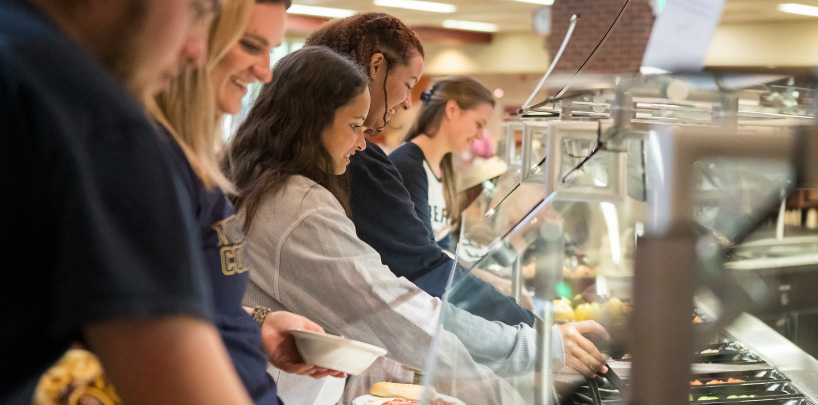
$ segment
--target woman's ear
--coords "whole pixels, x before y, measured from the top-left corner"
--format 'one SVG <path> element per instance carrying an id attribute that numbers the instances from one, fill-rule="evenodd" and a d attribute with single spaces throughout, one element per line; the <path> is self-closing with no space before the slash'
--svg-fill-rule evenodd
<path id="1" fill-rule="evenodd" d="M 381 53 L 375 53 L 370 57 L 369 70 L 369 74 L 370 78 L 374 78 L 379 70 L 386 69 L 386 65 L 384 55 Z"/>
<path id="2" fill-rule="evenodd" d="M 455 100 L 448 100 L 445 106 L 445 115 L 447 119 L 452 119 L 458 115 L 460 114 L 461 109 Z"/>

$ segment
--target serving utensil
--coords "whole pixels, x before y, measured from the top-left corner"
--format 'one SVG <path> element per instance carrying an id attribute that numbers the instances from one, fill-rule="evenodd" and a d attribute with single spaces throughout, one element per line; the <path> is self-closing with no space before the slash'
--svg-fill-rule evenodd
<path id="1" fill-rule="evenodd" d="M 604 377 L 621 393 L 625 392 L 627 389 L 627 385 L 616 373 L 610 365 L 606 364 L 607 370 L 609 370 L 601 375 Z"/>

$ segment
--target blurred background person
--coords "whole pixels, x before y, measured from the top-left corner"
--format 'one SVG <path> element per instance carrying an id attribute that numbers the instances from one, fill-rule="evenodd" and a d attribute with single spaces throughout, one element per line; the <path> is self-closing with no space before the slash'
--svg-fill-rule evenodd
<path id="1" fill-rule="evenodd" d="M 145 115 L 143 103 L 165 86 L 181 67 L 203 63 L 207 29 L 220 4 L 215 0 L 136 0 L 111 2 L 106 0 L 3 0 L 0 4 L 0 134 L 0 184 L 20 195 L 38 198 L 3 198 L 2 230 L 14 230 L 18 243 L 2 243 L 4 257 L 26 257 L 26 269 L 2 272 L 3 307 L 16 309 L 2 315 L 0 403 L 29 403 L 38 376 L 75 341 L 80 341 L 97 354 L 124 401 L 133 404 L 250 404 L 214 326 L 212 300 L 202 261 L 195 243 L 198 236 L 190 208 L 184 204 L 185 191 L 177 187 L 182 176 Z"/>
<path id="2" fill-rule="evenodd" d="M 411 127 L 407 132 L 406 143 L 389 155 L 412 199 L 415 213 L 425 226 L 429 234 L 442 249 L 453 253 L 454 248 L 450 242 L 452 231 L 459 228 L 464 202 L 463 193 L 458 190 L 458 176 L 455 165 L 455 155 L 462 156 L 470 153 L 474 143 L 483 139 L 485 128 L 492 115 L 495 103 L 493 94 L 477 81 L 467 76 L 452 76 L 439 81 L 421 95 L 422 104 Z M 483 270 L 475 270 L 471 273 L 489 283 L 506 296 L 512 294 L 511 281 Z M 523 288 L 521 305 L 528 310 L 533 309 L 533 300 Z"/>
<path id="3" fill-rule="evenodd" d="M 458 227 L 462 208 L 460 195 L 457 189 L 457 176 L 454 165 L 454 154 L 462 155 L 469 152 L 474 142 L 482 139 L 484 129 L 492 115 L 495 102 L 491 92 L 472 78 L 465 76 L 453 76 L 439 81 L 429 90 L 421 94 L 422 106 L 406 136 L 406 143 L 388 156 L 395 165 L 412 200 L 416 213 L 440 247 L 449 251 L 454 251 L 449 243 L 451 230 Z"/>

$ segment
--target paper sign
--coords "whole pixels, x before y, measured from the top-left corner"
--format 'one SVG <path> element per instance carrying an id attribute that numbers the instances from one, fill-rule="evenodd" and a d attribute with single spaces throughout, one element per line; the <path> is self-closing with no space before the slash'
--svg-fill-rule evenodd
<path id="1" fill-rule="evenodd" d="M 656 20 L 643 58 L 642 67 L 643 72 L 648 71 L 689 72 L 697 72 L 701 70 L 714 32 L 720 20 L 724 6 L 725 0 L 667 0 L 663 10 Z"/>

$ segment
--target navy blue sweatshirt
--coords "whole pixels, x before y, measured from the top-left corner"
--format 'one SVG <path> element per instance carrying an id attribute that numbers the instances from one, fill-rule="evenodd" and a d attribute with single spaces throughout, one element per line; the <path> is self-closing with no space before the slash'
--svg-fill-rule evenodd
<path id="1" fill-rule="evenodd" d="M 382 262 L 397 276 L 406 278 L 431 295 L 441 297 L 446 290 L 450 272 L 456 268 L 455 283 L 459 284 L 455 294 L 449 296 L 449 301 L 474 314 L 489 320 L 499 321 L 512 325 L 523 323 L 533 325 L 534 317 L 532 313 L 518 306 L 511 297 L 500 294 L 492 286 L 469 273 L 443 252 L 430 235 L 424 223 L 418 218 L 409 193 L 403 185 L 400 174 L 384 152 L 376 145 L 367 140 L 366 149 L 354 155 L 348 168 L 351 178 L 351 193 L 350 200 L 353 220 L 359 238 L 371 246 L 380 254 Z"/>

